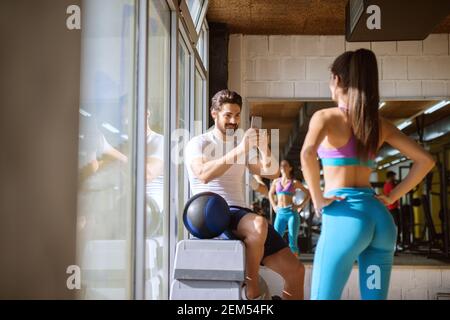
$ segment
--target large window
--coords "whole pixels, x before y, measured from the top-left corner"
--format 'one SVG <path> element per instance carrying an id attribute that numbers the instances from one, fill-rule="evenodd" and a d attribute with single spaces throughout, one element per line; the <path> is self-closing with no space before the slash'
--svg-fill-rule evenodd
<path id="1" fill-rule="evenodd" d="M 77 264 L 81 269 L 81 287 L 78 298 L 83 299 L 127 299 L 133 297 L 132 288 L 133 276 L 132 267 L 134 232 L 133 233 L 134 205 L 133 197 L 134 176 L 132 168 L 133 158 L 135 95 L 135 33 L 136 8 L 134 0 L 99 0 L 95 1 L 84 1 L 83 6 L 80 116 L 79 139 L 79 171 L 77 233 Z"/>
<path id="2" fill-rule="evenodd" d="M 171 0 L 91 0 L 83 1 L 81 93 L 80 106 L 78 210 L 77 221 L 77 264 L 81 269 L 81 288 L 78 299 L 167 299 L 169 295 L 170 267 L 177 241 L 188 237 L 182 221 L 182 212 L 189 195 L 189 185 L 182 156 L 188 139 L 193 135 L 202 133 L 205 129 L 206 82 L 208 78 L 205 66 L 207 59 L 207 25 L 204 19 L 207 1 L 181 1 L 184 14 L 180 14 L 179 1 Z M 197 32 L 201 34 L 198 46 L 192 43 L 197 37 Z M 172 152 L 174 139 L 179 148 L 177 153 Z M 198 29 L 192 27 L 193 20 Z"/>
<path id="3" fill-rule="evenodd" d="M 145 258 L 146 264 L 145 283 L 145 299 L 165 299 L 168 294 L 167 286 L 169 250 L 168 245 L 168 209 L 165 204 L 166 192 L 169 180 L 164 174 L 167 161 L 164 148 L 169 131 L 165 124 L 169 113 L 170 101 L 170 10 L 165 0 L 150 0 L 149 4 L 148 21 L 148 68 L 147 73 L 148 77 L 147 106 L 147 120 L 146 139 L 147 143 L 146 170 L 146 243 Z"/>

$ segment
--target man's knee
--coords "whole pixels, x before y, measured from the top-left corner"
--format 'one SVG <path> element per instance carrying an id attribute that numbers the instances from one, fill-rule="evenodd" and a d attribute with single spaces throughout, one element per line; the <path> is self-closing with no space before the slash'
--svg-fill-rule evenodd
<path id="1" fill-rule="evenodd" d="M 243 230 L 243 234 L 244 242 L 252 242 L 250 243 L 259 242 L 265 242 L 267 235 L 268 225 L 267 221 L 264 217 L 253 215 L 246 221 L 246 226 Z"/>
<path id="2" fill-rule="evenodd" d="M 260 216 L 256 216 L 254 219 L 254 223 L 255 229 L 259 234 L 263 234 L 263 235 L 267 234 L 268 224 L 267 220 L 264 217 Z"/>

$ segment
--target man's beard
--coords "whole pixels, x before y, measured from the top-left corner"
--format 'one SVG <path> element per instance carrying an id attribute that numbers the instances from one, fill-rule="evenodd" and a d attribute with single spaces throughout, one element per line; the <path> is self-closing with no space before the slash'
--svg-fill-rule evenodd
<path id="1" fill-rule="evenodd" d="M 225 125 L 223 130 L 222 131 L 223 134 L 229 136 L 234 135 L 234 134 L 238 127 L 238 125 L 226 124 L 228 125 Z"/>

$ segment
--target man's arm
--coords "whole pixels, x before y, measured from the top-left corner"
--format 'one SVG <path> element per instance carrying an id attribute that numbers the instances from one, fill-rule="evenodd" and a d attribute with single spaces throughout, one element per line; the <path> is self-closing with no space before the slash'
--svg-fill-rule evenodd
<path id="1" fill-rule="evenodd" d="M 191 140 L 188 144 L 185 151 L 186 164 L 189 165 L 194 175 L 205 184 L 214 179 L 223 175 L 231 166 L 245 157 L 254 145 L 256 147 L 257 139 L 257 133 L 253 128 L 246 131 L 242 140 L 238 145 L 223 156 L 217 159 L 209 160 L 205 157 L 201 144 L 198 143 Z"/>
<path id="2" fill-rule="evenodd" d="M 197 178 L 203 183 L 207 184 L 212 180 L 223 175 L 233 164 L 235 161 L 235 159 L 239 159 L 245 152 L 244 148 L 239 145 L 223 156 L 217 159 L 213 160 L 206 160 L 204 156 L 198 157 L 193 159 L 190 164 L 192 171 Z"/>
<path id="3" fill-rule="evenodd" d="M 251 179 L 252 183 L 251 181 L 250 185 L 252 188 L 252 189 L 266 197 L 268 196 L 268 189 L 261 177 L 257 175 L 252 175 L 250 179 Z"/>
<path id="4" fill-rule="evenodd" d="M 147 157 L 146 166 L 146 183 L 148 184 L 152 182 L 155 178 L 163 174 L 164 168 L 164 162 L 160 159 L 156 157 Z"/>

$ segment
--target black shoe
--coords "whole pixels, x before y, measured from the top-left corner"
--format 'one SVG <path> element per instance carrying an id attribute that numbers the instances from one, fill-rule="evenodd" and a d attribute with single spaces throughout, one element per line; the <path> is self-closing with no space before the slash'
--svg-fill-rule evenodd
<path id="1" fill-rule="evenodd" d="M 283 299 L 279 296 L 277 295 L 273 295 L 275 296 L 272 296 L 271 300 L 281 300 Z"/>

